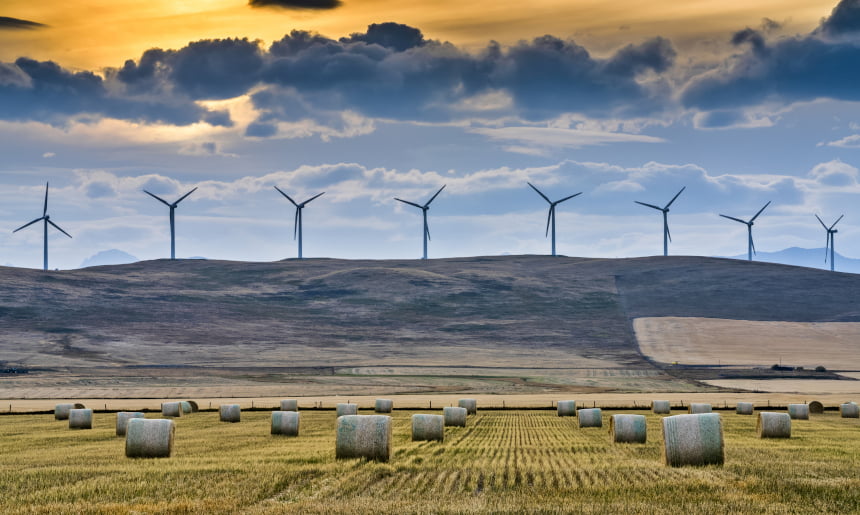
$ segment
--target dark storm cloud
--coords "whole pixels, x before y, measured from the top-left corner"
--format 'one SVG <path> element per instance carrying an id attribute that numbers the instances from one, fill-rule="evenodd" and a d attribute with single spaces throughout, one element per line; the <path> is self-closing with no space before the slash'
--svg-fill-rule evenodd
<path id="1" fill-rule="evenodd" d="M 249 5 L 256 8 L 267 7 L 272 7 L 286 9 L 317 10 L 327 10 L 336 8 L 342 5 L 341 0 L 249 0 Z"/>
<path id="2" fill-rule="evenodd" d="M 46 25 L 31 21 L 20 19 L 0 16 L 0 30 L 33 30 L 47 27 Z"/>
<path id="3" fill-rule="evenodd" d="M 340 41 L 345 44 L 357 42 L 361 42 L 369 44 L 375 44 L 400 52 L 416 47 L 423 46 L 426 42 L 420 30 L 406 25 L 389 22 L 378 24 L 373 24 L 369 25 L 366 33 L 354 33 L 348 38 L 342 38 Z"/>
<path id="4" fill-rule="evenodd" d="M 73 72 L 65 69 L 53 62 L 20 58 L 14 63 L 0 63 L 0 119 L 20 121 L 33 120 L 58 125 L 66 125 L 69 116 L 86 115 L 96 117 L 106 117 L 146 122 L 164 122 L 179 125 L 185 125 L 204 120 L 211 120 L 216 123 L 224 124 L 224 113 L 210 112 L 191 102 L 165 98 L 131 98 L 111 93 L 103 78 L 89 71 Z"/>
<path id="5" fill-rule="evenodd" d="M 843 0 L 812 34 L 768 41 L 760 31 L 748 28 L 733 35 L 732 44 L 748 48 L 722 69 L 703 74 L 692 79 L 683 90 L 681 100 L 684 106 L 706 111 L 719 111 L 712 116 L 708 116 L 710 126 L 717 127 L 721 121 L 729 125 L 733 118 L 742 118 L 737 113 L 731 114 L 731 109 L 741 109 L 764 104 L 784 105 L 823 98 L 852 101 L 860 101 L 860 65 L 860 4 L 860 0 Z"/>

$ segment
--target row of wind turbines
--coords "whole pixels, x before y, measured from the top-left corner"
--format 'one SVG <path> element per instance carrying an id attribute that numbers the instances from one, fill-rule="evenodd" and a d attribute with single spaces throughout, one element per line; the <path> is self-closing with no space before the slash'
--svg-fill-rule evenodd
<path id="1" fill-rule="evenodd" d="M 526 183 L 549 204 L 545 237 L 549 237 L 551 228 L 551 255 L 556 257 L 556 206 L 582 194 L 581 192 L 553 201 L 531 183 Z M 13 231 L 15 233 L 40 221 L 43 221 L 43 269 L 48 271 L 48 225 L 52 226 L 68 237 L 73 237 L 52 221 L 48 213 L 48 197 L 49 183 L 46 187 L 42 216 L 29 222 Z M 326 192 L 319 193 L 302 202 L 298 203 L 280 188 L 273 187 L 295 207 L 294 226 L 294 237 L 298 244 L 298 258 L 302 260 L 302 213 L 307 204 L 323 195 Z M 423 240 L 423 259 L 427 259 L 430 236 L 427 214 L 431 204 L 444 189 L 444 185 L 433 194 L 427 202 L 420 204 L 395 197 L 395 200 L 422 210 L 423 220 L 422 236 Z M 175 211 L 179 204 L 197 190 L 197 186 L 171 203 L 146 190 L 143 191 L 169 208 L 171 254 L 170 259 L 175 261 Z M 663 244 L 664 256 L 668 256 L 668 243 L 672 240 L 668 224 L 668 214 L 671 206 L 684 191 L 686 187 L 682 188 L 664 207 L 639 201 L 633 202 L 661 212 L 663 219 Z M 841 215 L 832 225 L 827 226 L 817 214 L 815 216 L 827 233 L 825 252 L 825 264 L 829 258 L 831 271 L 835 270 L 834 234 L 839 231 L 834 228 L 845 215 Z M 720 216 L 746 225 L 748 230 L 748 260 L 752 261 L 755 249 L 752 233 L 752 228 L 755 221 L 772 202 L 768 201 L 752 218 L 746 220 L 722 214 Z"/>

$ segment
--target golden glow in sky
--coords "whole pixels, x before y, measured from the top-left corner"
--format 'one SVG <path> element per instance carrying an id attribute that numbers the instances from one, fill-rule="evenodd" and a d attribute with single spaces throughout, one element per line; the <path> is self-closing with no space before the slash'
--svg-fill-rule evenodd
<path id="1" fill-rule="evenodd" d="M 245 0 L 93 0 L 63 1 L 3 0 L 0 15 L 47 24 L 45 29 L 0 31 L 0 60 L 8 62 L 21 56 L 55 61 L 64 66 L 91 69 L 120 66 L 126 59 L 137 59 L 148 47 L 181 48 L 191 41 L 213 38 L 246 37 L 271 43 L 294 29 L 311 30 L 333 38 L 364 30 L 371 23 L 393 21 L 417 27 L 429 38 L 449 41 L 468 48 L 482 48 L 490 39 L 508 44 L 546 34 L 574 39 L 596 53 L 653 36 L 665 36 L 681 49 L 694 41 L 726 41 L 733 32 L 748 26 L 758 27 L 765 16 L 783 25 L 784 33 L 807 32 L 832 11 L 834 0 L 783 0 L 747 1 L 713 0 L 643 2 L 639 0 L 619 0 L 610 3 L 599 0 L 533 0 L 529 2 L 507 2 L 496 0 L 433 0 L 429 1 L 345 0 L 340 8 L 321 11 L 250 8 Z"/>

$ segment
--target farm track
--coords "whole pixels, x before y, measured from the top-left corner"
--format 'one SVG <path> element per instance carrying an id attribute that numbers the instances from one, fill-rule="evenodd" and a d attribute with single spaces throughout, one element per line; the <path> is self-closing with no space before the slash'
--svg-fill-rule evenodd
<path id="1" fill-rule="evenodd" d="M 393 454 L 389 463 L 334 459 L 334 414 L 303 411 L 301 437 L 279 438 L 268 435 L 268 412 L 246 412 L 239 424 L 219 424 L 215 413 L 200 413 L 177 419 L 175 456 L 164 460 L 127 460 L 123 455 L 123 440 L 113 436 L 113 416 L 98 413 L 93 431 L 73 431 L 46 414 L 0 417 L 0 512 L 7 513 L 177 513 L 276 513 L 555 512 L 686 513 L 848 513 L 860 507 L 860 422 L 829 413 L 793 423 L 793 437 L 788 440 L 759 440 L 755 435 L 755 418 L 723 413 L 727 459 L 724 467 L 667 468 L 661 462 L 660 417 L 648 414 L 648 443 L 643 445 L 610 444 L 607 432 L 609 411 L 604 413 L 604 429 L 580 429 L 575 418 L 561 418 L 550 412 L 518 411 L 479 411 L 466 428 L 447 428 L 445 443 L 410 441 L 410 411 L 393 414 Z"/>

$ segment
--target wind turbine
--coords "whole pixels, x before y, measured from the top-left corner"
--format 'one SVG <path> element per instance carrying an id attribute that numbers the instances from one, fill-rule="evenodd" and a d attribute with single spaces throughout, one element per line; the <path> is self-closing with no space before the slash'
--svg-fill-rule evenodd
<path id="1" fill-rule="evenodd" d="M 634 202 L 647 207 L 661 211 L 663 216 L 664 256 L 668 256 L 668 242 L 671 241 L 671 237 L 668 225 L 668 220 L 667 215 L 670 210 L 669 208 L 672 204 L 685 189 L 683 186 L 682 189 L 662 208 L 656 205 L 635 201 Z"/>
<path id="2" fill-rule="evenodd" d="M 415 203 L 397 198 L 395 200 L 418 208 L 422 210 L 423 214 L 423 259 L 427 260 L 427 251 L 428 241 L 430 238 L 430 234 L 427 219 L 427 212 L 432 202 L 447 185 L 443 185 L 423 206 Z"/>
<path id="3" fill-rule="evenodd" d="M 48 199 L 48 184 L 46 181 L 46 190 L 44 203 L 43 214 L 40 218 L 35 219 L 13 231 L 13 233 L 21 230 L 37 222 L 42 221 L 44 222 L 44 242 L 43 246 L 44 250 L 43 263 L 43 268 L 46 272 L 48 269 L 48 226 L 49 224 L 70 238 L 73 238 L 69 234 L 52 221 L 47 213 Z"/>
<path id="4" fill-rule="evenodd" d="M 144 192 L 169 207 L 169 213 L 171 237 L 171 260 L 175 260 L 175 221 L 174 212 L 179 203 L 187 197 L 197 189 L 197 186 L 190 191 L 171 204 L 148 191 L 144 190 Z"/>
<path id="5" fill-rule="evenodd" d="M 527 182 L 528 185 L 533 189 L 544 199 L 550 204 L 548 215 L 546 231 L 545 232 L 545 236 L 549 234 L 550 224 L 552 228 L 551 246 L 552 252 L 552 256 L 556 256 L 556 206 L 561 203 L 582 194 L 582 192 L 577 193 L 553 202 L 543 193 L 531 183 Z"/>
<path id="6" fill-rule="evenodd" d="M 827 232 L 827 237 L 825 251 L 825 263 L 827 263 L 827 254 L 829 248 L 830 256 L 830 270 L 834 271 L 835 269 L 834 235 L 839 231 L 834 228 L 839 221 L 844 217 L 844 213 L 828 228 L 817 214 L 815 216 Z"/>
<path id="7" fill-rule="evenodd" d="M 320 193 L 303 202 L 298 204 L 290 197 L 276 186 L 273 187 L 293 204 L 296 208 L 294 220 L 294 238 L 295 240 L 297 235 L 298 242 L 298 259 L 302 259 L 302 210 L 308 203 L 324 194 L 325 192 Z"/>
<path id="8" fill-rule="evenodd" d="M 721 214 L 719 215 L 722 217 L 742 223 L 747 225 L 748 231 L 748 260 L 752 262 L 752 256 L 755 252 L 755 249 L 752 236 L 752 226 L 754 225 L 754 221 L 765 209 L 772 201 L 768 201 L 749 221 L 745 221 L 741 219 Z"/>

